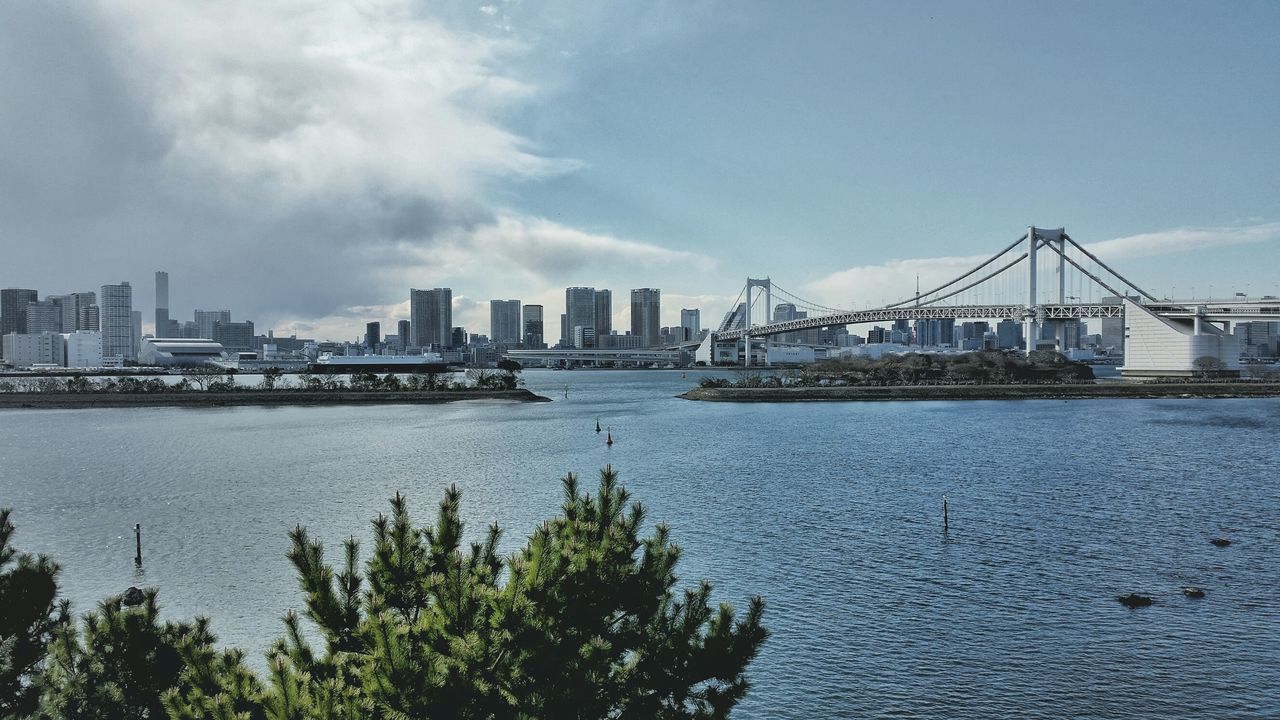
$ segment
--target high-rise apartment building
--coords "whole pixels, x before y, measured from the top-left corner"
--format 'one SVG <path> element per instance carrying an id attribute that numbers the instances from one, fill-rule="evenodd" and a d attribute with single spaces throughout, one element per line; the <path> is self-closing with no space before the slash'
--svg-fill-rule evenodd
<path id="1" fill-rule="evenodd" d="M 409 320 L 398 320 L 397 324 L 398 348 L 401 353 L 405 352 L 406 348 L 411 344 L 411 324 Z"/>
<path id="2" fill-rule="evenodd" d="M 233 352 L 249 352 L 255 350 L 255 336 L 254 323 L 250 321 L 236 322 L 223 322 L 219 321 L 214 324 L 213 340 L 221 344 L 225 350 Z"/>
<path id="3" fill-rule="evenodd" d="M 613 332 L 612 321 L 612 290 L 604 289 L 595 291 L 595 338 L 600 339 L 608 336 Z"/>
<path id="4" fill-rule="evenodd" d="M 684 330 L 685 340 L 688 341 L 697 340 L 701 332 L 700 321 L 700 309 L 681 309 L 681 326 Z"/>
<path id="5" fill-rule="evenodd" d="M 370 351 L 374 350 L 381 341 L 381 337 L 380 322 L 375 321 L 366 323 L 366 329 L 364 339 L 365 348 Z"/>
<path id="6" fill-rule="evenodd" d="M 545 348 L 543 310 L 543 305 L 525 305 L 523 309 L 523 344 L 526 349 L 540 349 Z"/>
<path id="7" fill-rule="evenodd" d="M 76 325 L 77 331 L 89 331 L 96 332 L 100 330 L 100 319 L 101 311 L 99 306 L 94 302 L 79 308 Z M 88 295 L 93 295 L 93 293 L 88 293 Z"/>
<path id="8" fill-rule="evenodd" d="M 102 337 L 102 351 L 104 357 L 121 357 L 128 361 L 136 358 L 136 350 L 133 345 L 132 290 L 128 281 L 119 284 L 101 286 L 99 294 L 99 326 Z"/>
<path id="9" fill-rule="evenodd" d="M 38 300 L 37 291 L 30 289 L 6 288 L 0 290 L 0 337 L 12 333 L 27 333 L 26 320 L 27 304 Z"/>
<path id="10" fill-rule="evenodd" d="M 490 340 L 496 344 L 515 346 L 521 343 L 520 300 L 490 300 Z"/>
<path id="11" fill-rule="evenodd" d="M 169 277 L 167 272 L 158 270 L 155 274 L 155 294 L 156 298 L 154 335 L 159 338 L 172 338 L 180 335 L 180 328 L 176 320 L 170 319 L 169 304 Z"/>
<path id="12" fill-rule="evenodd" d="M 59 323 L 62 333 L 72 333 L 78 330 L 97 330 L 96 326 L 92 328 L 81 327 L 79 323 L 80 314 L 83 309 L 96 303 L 96 294 L 92 292 L 83 292 L 49 297 L 45 298 L 53 302 L 59 314 Z"/>
<path id="13" fill-rule="evenodd" d="M 428 290 L 421 290 L 410 288 L 411 329 L 412 345 L 424 348 L 431 346 L 440 349 L 452 346 L 452 288 L 436 288 Z"/>
<path id="14" fill-rule="evenodd" d="M 566 291 L 566 318 L 564 338 L 564 344 L 569 347 L 594 347 L 594 345 L 581 345 L 588 337 L 594 342 L 596 323 L 596 292 L 594 288 L 588 287 L 568 287 Z M 584 335 L 578 329 L 590 329 L 591 333 Z"/>
<path id="15" fill-rule="evenodd" d="M 143 319 L 141 310 L 132 310 L 130 314 L 131 342 L 135 360 L 140 349 L 143 336 Z"/>
<path id="16" fill-rule="evenodd" d="M 30 334 L 49 333 L 56 333 L 61 332 L 61 310 L 50 298 L 43 301 L 28 302 L 26 309 L 26 332 Z"/>
<path id="17" fill-rule="evenodd" d="M 660 341 L 660 289 L 643 288 L 631 290 L 631 334 L 641 338 L 641 346 L 646 348 L 656 346 Z"/>
<path id="18" fill-rule="evenodd" d="M 199 339 L 214 340 L 215 330 L 217 323 L 231 323 L 231 312 L 228 310 L 215 310 L 211 311 L 198 309 L 194 311 L 194 319 Z"/>

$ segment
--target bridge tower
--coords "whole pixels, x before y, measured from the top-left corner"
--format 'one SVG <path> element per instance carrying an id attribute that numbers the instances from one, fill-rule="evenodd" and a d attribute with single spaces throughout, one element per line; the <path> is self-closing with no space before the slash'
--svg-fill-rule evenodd
<path id="1" fill-rule="evenodd" d="M 1025 329 L 1026 350 L 1028 354 L 1035 350 L 1038 342 L 1044 313 L 1038 301 L 1038 280 L 1037 249 L 1042 245 L 1050 246 L 1057 256 L 1057 304 L 1066 304 L 1066 236 L 1064 228 L 1052 229 L 1042 229 L 1030 226 L 1027 233 L 1028 248 L 1027 252 L 1028 268 L 1028 294 L 1024 319 Z M 1066 343 L 1066 322 L 1062 320 L 1055 321 L 1058 347 L 1064 351 Z"/>
<path id="2" fill-rule="evenodd" d="M 748 277 L 746 281 L 744 312 L 744 367 L 751 367 L 751 340 L 750 331 L 753 325 L 752 317 L 753 295 L 753 289 L 758 288 L 763 290 L 766 304 L 766 318 L 762 324 L 768 324 L 771 319 L 770 314 L 772 310 L 772 298 L 771 281 L 769 277 L 762 279 L 755 279 Z M 766 365 L 767 363 L 767 347 L 769 342 L 766 337 Z M 757 292 L 755 300 L 760 296 Z"/>

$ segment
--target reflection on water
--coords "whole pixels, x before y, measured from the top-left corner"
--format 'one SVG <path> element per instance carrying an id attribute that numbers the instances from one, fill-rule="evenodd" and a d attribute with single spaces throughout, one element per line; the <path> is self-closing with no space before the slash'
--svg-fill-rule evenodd
<path id="1" fill-rule="evenodd" d="M 371 520 L 400 489 L 424 522 L 450 482 L 464 489 L 463 512 L 475 533 L 495 519 L 506 529 L 504 550 L 513 551 L 537 522 L 556 513 L 564 472 L 591 474 L 608 462 L 619 468 L 628 487 L 686 550 L 680 572 L 686 583 L 709 578 L 720 599 L 739 604 L 754 592 L 765 596 L 771 637 L 751 673 L 754 686 L 736 718 L 791 718 L 887 716 L 1271 717 L 1280 715 L 1280 493 L 1274 477 L 1280 453 L 1271 421 L 1280 405 L 1276 400 L 1095 400 L 743 405 L 693 403 L 673 398 L 697 380 L 693 372 L 529 371 L 528 384 L 555 403 L 365 407 L 0 411 L 0 504 L 13 504 L 22 548 L 51 553 L 64 567 L 64 586 L 80 612 L 133 584 L 157 585 L 169 616 L 211 615 L 221 641 L 248 648 L 255 660 L 279 633 L 282 612 L 302 602 L 285 556 L 288 528 L 301 522 L 337 551 L 347 534 L 368 540 Z M 1153 596 L 1152 607 L 1128 611 L 1113 598 L 1133 591 Z M 143 523 L 144 568 L 133 568 L 133 523 Z M 614 433 L 611 448 L 593 431 L 596 417 Z M 942 533 L 941 495 L 949 497 L 949 532 Z M 1188 584 L 1207 589 L 1203 600 L 1181 595 Z M 1208 543 L 1215 536 L 1233 540 L 1226 549 Z"/>

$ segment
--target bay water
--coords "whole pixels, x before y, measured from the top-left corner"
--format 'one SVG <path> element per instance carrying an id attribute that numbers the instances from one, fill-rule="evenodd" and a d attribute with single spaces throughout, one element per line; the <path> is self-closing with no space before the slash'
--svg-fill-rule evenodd
<path id="1" fill-rule="evenodd" d="M 458 484 L 471 538 L 495 520 L 504 528 L 503 551 L 518 549 L 537 523 L 558 513 L 564 473 L 578 472 L 589 489 L 606 463 L 620 470 L 624 484 L 684 549 L 681 587 L 710 579 L 717 599 L 742 607 L 754 593 L 764 596 L 770 637 L 748 674 L 754 686 L 733 716 L 741 718 L 900 717 L 1280 717 L 1280 400 L 1115 400 L 746 404 L 692 403 L 675 397 L 700 377 L 692 371 L 528 371 L 526 385 L 555 402 L 528 404 L 475 401 L 448 405 L 30 410 L 0 410 L 0 505 L 13 506 L 19 549 L 50 554 L 62 565 L 62 588 L 78 613 L 132 585 L 157 586 L 166 617 L 210 616 L 221 643 L 245 648 L 258 668 L 286 610 L 303 607 L 296 579 L 286 558 L 288 529 L 301 523 L 339 560 L 342 539 L 353 534 L 369 549 L 370 522 L 400 490 L 421 524 L 431 522 L 445 487 Z M 1132 591 L 1152 596 L 1154 605 L 1130 611 L 1115 600 Z M 134 522 L 143 524 L 143 568 L 134 568 Z M 594 430 L 597 417 L 616 440 L 611 448 Z M 1204 588 L 1202 600 L 1183 596 L 1185 585 Z M 948 499 L 949 527 L 943 531 L 942 496 Z"/>

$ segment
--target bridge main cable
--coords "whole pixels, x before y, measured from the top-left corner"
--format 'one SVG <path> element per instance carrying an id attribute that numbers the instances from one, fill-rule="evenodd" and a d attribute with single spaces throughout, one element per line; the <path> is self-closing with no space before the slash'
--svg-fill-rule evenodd
<path id="1" fill-rule="evenodd" d="M 890 309 L 916 301 L 923 297 L 936 293 L 961 281 L 994 262 L 1002 256 L 1027 239 L 1027 234 L 1025 233 L 1019 238 L 986 261 L 964 274 L 930 291 L 919 294 L 912 298 L 884 306 L 884 309 Z M 940 298 L 936 298 L 928 302 L 934 302 Z M 988 275 L 984 280 L 992 276 Z"/>
<path id="2" fill-rule="evenodd" d="M 1028 252 L 1024 252 L 1013 260 L 1001 267 L 981 278 L 965 286 L 944 295 L 919 303 L 919 305 L 930 305 L 963 292 L 996 276 L 1020 262 L 1028 256 Z M 896 306 L 890 304 L 883 309 L 889 309 Z M 958 279 L 962 279 L 972 272 Z"/>
<path id="3" fill-rule="evenodd" d="M 1100 266 L 1105 269 L 1126 285 L 1136 291 L 1149 300 L 1153 302 L 1161 302 L 1156 298 L 1128 280 L 1098 258 L 1068 235 L 1063 232 L 1063 236 L 1075 247 Z M 1093 278 L 1098 282 L 1102 284 L 1097 278 Z"/>

